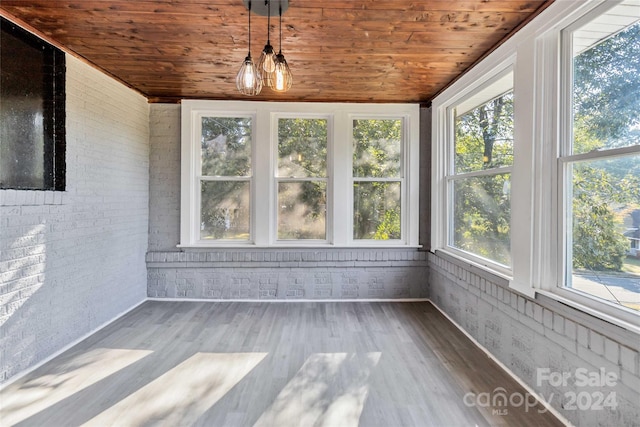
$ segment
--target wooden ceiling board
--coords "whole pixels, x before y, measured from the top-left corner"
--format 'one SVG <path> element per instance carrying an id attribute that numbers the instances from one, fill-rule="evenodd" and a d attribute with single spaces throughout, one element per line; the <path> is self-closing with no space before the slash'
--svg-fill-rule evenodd
<path id="1" fill-rule="evenodd" d="M 248 49 L 247 11 L 241 0 L 118 0 L 1 0 L 0 11 L 3 16 L 25 26 L 140 92 L 152 102 L 176 102 L 185 98 L 249 100 L 340 102 L 427 102 L 520 27 L 549 5 L 554 0 L 495 0 L 473 1 L 430 0 L 418 1 L 394 0 L 348 0 L 342 1 L 290 0 L 289 8 L 283 16 L 282 49 L 293 73 L 293 88 L 287 93 L 276 93 L 266 88 L 256 97 L 242 96 L 235 87 L 235 77 Z M 267 38 L 267 18 L 252 14 L 251 53 L 256 61 Z M 278 18 L 271 18 L 271 43 L 278 51 Z"/>

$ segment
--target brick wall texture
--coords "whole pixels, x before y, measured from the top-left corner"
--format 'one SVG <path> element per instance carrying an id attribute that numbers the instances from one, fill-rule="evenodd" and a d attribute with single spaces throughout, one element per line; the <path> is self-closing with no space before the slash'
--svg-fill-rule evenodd
<path id="1" fill-rule="evenodd" d="M 234 299 L 384 299 L 425 298 L 424 282 L 427 273 L 426 264 L 426 253 L 408 249 L 336 249 L 332 250 L 302 249 L 284 249 L 211 250 L 199 252 L 151 252 L 147 254 L 148 270 L 148 296 L 158 298 Z"/>
<path id="2" fill-rule="evenodd" d="M 180 105 L 170 104 L 151 104 L 149 121 L 150 125 L 150 166 L 149 178 L 150 182 L 149 193 L 150 200 L 149 205 L 150 222 L 149 227 L 149 251 L 175 251 L 179 242 L 180 216 L 180 120 Z"/>
<path id="3" fill-rule="evenodd" d="M 0 383 L 34 365 L 145 299 L 146 295 L 146 276 L 145 255 L 148 237 L 148 167 L 149 163 L 148 106 L 145 98 L 74 58 L 67 56 L 66 115 L 67 142 L 66 155 L 66 192 L 0 190 Z"/>
<path id="4" fill-rule="evenodd" d="M 581 426 L 637 426 L 640 415 L 639 339 L 637 334 L 598 319 L 547 298 L 530 299 L 508 289 L 507 283 L 446 258 L 429 254 L 429 298 L 496 358 L 538 393 L 573 424 Z M 478 390 L 489 393 L 494 390 Z M 607 405 L 604 400 L 611 397 Z M 559 380 L 563 374 L 566 380 Z"/>

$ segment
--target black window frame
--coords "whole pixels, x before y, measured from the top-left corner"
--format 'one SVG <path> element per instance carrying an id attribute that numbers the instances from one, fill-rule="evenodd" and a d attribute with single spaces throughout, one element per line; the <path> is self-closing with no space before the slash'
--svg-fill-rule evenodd
<path id="1" fill-rule="evenodd" d="M 43 119 L 44 153 L 43 186 L 29 187 L 19 186 L 14 183 L 6 183 L 0 182 L 0 189 L 60 191 L 64 191 L 66 187 L 66 89 L 65 85 L 66 77 L 66 66 L 65 55 L 63 51 L 17 25 L 4 17 L 0 17 L 1 32 L 9 34 L 38 51 L 42 51 L 44 64 L 42 72 L 43 86 Z"/>

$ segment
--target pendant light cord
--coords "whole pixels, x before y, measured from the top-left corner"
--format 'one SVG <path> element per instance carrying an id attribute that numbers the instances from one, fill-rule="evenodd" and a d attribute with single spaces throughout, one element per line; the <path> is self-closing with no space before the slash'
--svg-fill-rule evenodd
<path id="1" fill-rule="evenodd" d="M 282 4 L 280 1 L 279 6 L 279 31 L 280 35 L 279 46 L 279 53 L 281 53 L 282 39 Z"/>
<path id="2" fill-rule="evenodd" d="M 251 49 L 251 8 L 252 4 L 251 0 L 249 0 L 248 5 L 248 23 L 249 41 L 248 45 L 249 51 L 249 55 L 250 57 Z"/>
<path id="3" fill-rule="evenodd" d="M 271 45 L 270 44 L 270 7 L 271 1 L 269 0 L 265 0 L 265 4 L 267 5 L 268 12 L 267 17 L 268 15 L 268 37 L 267 44 Z"/>

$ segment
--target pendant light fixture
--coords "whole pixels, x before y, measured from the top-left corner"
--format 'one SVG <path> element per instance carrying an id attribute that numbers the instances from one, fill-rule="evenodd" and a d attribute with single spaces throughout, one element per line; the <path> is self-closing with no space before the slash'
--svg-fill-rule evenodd
<path id="1" fill-rule="evenodd" d="M 242 94 L 251 96 L 260 94 L 262 87 L 266 86 L 277 92 L 285 92 L 292 87 L 292 74 L 282 52 L 282 16 L 289 6 L 289 0 L 263 0 L 254 0 L 254 12 L 259 15 L 267 17 L 267 41 L 259 59 L 255 65 L 251 57 L 251 22 L 252 0 L 242 0 L 249 12 L 249 51 L 236 77 L 236 86 Z M 278 5 L 279 25 L 279 51 L 277 56 L 270 42 L 270 29 L 271 3 L 277 1 Z"/>
<path id="2" fill-rule="evenodd" d="M 265 0 L 265 4 L 267 7 L 267 21 L 268 25 L 267 42 L 263 49 L 257 65 L 259 73 L 260 72 L 264 82 L 267 82 L 271 75 L 275 70 L 275 64 L 276 56 L 273 48 L 270 42 L 270 27 L 271 5 L 271 0 Z"/>
<path id="3" fill-rule="evenodd" d="M 239 92 L 245 95 L 250 96 L 258 95 L 261 91 L 263 84 L 261 73 L 259 71 L 256 67 L 251 57 L 251 0 L 248 1 L 248 29 L 249 37 L 248 48 L 248 53 L 236 77 L 236 85 Z"/>
<path id="4" fill-rule="evenodd" d="M 279 30 L 280 34 L 279 47 L 279 51 L 276 57 L 275 64 L 275 68 L 272 79 L 269 80 L 269 87 L 278 92 L 287 92 L 291 87 L 293 78 L 290 69 L 282 52 L 282 8 L 280 4 L 279 11 Z"/>

